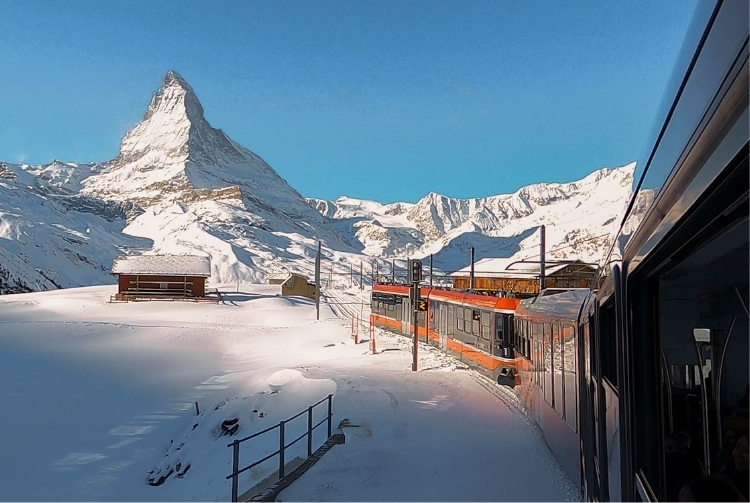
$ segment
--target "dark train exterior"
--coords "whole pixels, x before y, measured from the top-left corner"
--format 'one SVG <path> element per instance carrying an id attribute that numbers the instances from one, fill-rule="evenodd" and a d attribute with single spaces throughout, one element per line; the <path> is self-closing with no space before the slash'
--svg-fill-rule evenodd
<path id="1" fill-rule="evenodd" d="M 588 501 L 675 501 L 684 482 L 675 464 L 675 456 L 698 458 L 705 474 L 715 474 L 728 429 L 748 430 L 747 399 L 750 354 L 748 310 L 750 291 L 748 124 L 748 1 L 725 0 L 699 3 L 653 136 L 634 173 L 634 192 L 613 245 L 593 289 L 547 290 L 534 299 L 519 300 L 424 288 L 420 292 L 428 301 L 428 311 L 419 314 L 419 334 L 499 382 L 513 387 L 571 480 L 580 483 L 582 497 Z M 375 285 L 372 300 L 373 323 L 410 334 L 408 287 Z"/>

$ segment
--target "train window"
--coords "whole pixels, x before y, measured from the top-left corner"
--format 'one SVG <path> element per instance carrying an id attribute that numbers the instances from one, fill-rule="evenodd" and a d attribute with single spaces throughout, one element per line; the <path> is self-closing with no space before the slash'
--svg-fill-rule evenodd
<path id="1" fill-rule="evenodd" d="M 542 334 L 543 332 L 541 324 L 536 323 L 531 326 L 533 339 L 536 344 L 537 355 L 536 374 L 536 382 L 544 391 L 544 381 L 542 372 L 544 359 Z"/>
<path id="2" fill-rule="evenodd" d="M 563 395 L 564 385 L 563 366 L 564 364 L 562 348 L 562 335 L 559 324 L 555 323 L 552 326 L 553 361 L 554 370 L 553 377 L 554 399 L 554 407 L 562 417 L 564 414 L 564 399 Z"/>
<path id="3" fill-rule="evenodd" d="M 616 389 L 618 384 L 617 377 L 617 359 L 616 328 L 615 309 L 614 302 L 610 301 L 600 307 L 600 335 L 599 340 L 601 355 L 601 373 Z"/>
<path id="4" fill-rule="evenodd" d="M 482 325 L 481 330 L 481 334 L 482 338 L 489 340 L 491 332 L 490 321 L 490 312 L 481 312 L 481 323 Z"/>
<path id="5" fill-rule="evenodd" d="M 551 334 L 551 328 L 549 323 L 542 323 L 543 337 L 543 344 L 542 348 L 543 354 L 543 364 L 541 370 L 543 374 L 544 392 L 545 401 L 551 406 L 553 406 L 553 383 L 552 379 L 553 365 L 552 366 L 553 360 Z"/>
<path id="6" fill-rule="evenodd" d="M 564 383 L 565 411 L 565 420 L 572 430 L 576 432 L 577 408 L 577 394 L 576 389 L 577 385 L 576 362 L 576 344 L 577 340 L 574 326 L 570 324 L 566 324 L 562 326 L 563 336 Z"/>
<path id="7" fill-rule="evenodd" d="M 532 335 L 532 331 L 531 330 L 532 326 L 530 322 L 527 320 L 523 320 L 522 323 L 521 330 L 523 333 L 526 339 L 531 339 Z"/>

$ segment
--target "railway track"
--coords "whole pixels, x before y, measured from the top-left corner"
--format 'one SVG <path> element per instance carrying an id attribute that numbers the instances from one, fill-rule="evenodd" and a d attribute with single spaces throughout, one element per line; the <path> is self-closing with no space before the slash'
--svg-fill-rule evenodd
<path id="1" fill-rule="evenodd" d="M 363 327 L 369 327 L 369 313 L 369 308 L 366 314 L 362 308 L 362 299 L 356 296 L 332 289 L 326 289 L 321 292 L 324 299 L 329 305 L 336 316 L 341 319 L 351 323 L 354 318 L 362 314 L 362 320 L 361 322 Z"/>

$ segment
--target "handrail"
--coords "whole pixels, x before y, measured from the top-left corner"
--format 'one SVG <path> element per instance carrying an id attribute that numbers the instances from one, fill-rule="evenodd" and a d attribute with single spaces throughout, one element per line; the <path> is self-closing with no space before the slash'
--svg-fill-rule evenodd
<path id="1" fill-rule="evenodd" d="M 324 398 L 293 416 L 274 425 L 241 439 L 236 439 L 226 447 L 233 447 L 233 472 L 225 478 L 232 479 L 232 502 L 238 502 L 239 484 L 239 475 L 277 455 L 279 456 L 279 479 L 284 478 L 284 459 L 285 449 L 293 445 L 306 436 L 308 440 L 307 444 L 308 458 L 312 455 L 312 432 L 327 421 L 327 438 L 331 438 L 332 424 L 332 401 L 333 393 Z M 239 448 L 241 443 L 269 432 L 279 427 L 279 449 L 247 466 L 239 469 Z M 285 431 L 285 424 L 301 416 L 307 411 L 308 426 L 305 432 L 289 443 L 285 443 L 284 435 Z M 328 402 L 328 414 L 320 421 L 313 426 L 313 409 L 326 401 Z"/>

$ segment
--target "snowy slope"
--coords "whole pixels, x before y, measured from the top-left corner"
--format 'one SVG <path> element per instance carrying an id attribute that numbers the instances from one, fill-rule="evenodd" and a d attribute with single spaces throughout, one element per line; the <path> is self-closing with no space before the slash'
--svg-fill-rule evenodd
<path id="1" fill-rule="evenodd" d="M 325 216 L 331 219 L 340 231 L 366 254 L 384 257 L 424 257 L 434 253 L 435 266 L 447 270 L 454 270 L 468 264 L 469 249 L 474 246 L 476 260 L 487 257 L 530 257 L 538 254 L 540 239 L 539 227 L 545 224 L 548 258 L 569 259 L 577 258 L 589 262 L 599 262 L 611 244 L 630 195 L 635 163 L 617 169 L 603 168 L 578 181 L 564 184 L 537 184 L 525 187 L 512 194 L 470 199 L 456 199 L 433 193 L 429 194 L 415 204 L 397 203 L 387 205 L 343 197 L 333 202 L 311 199 L 311 203 Z"/>

